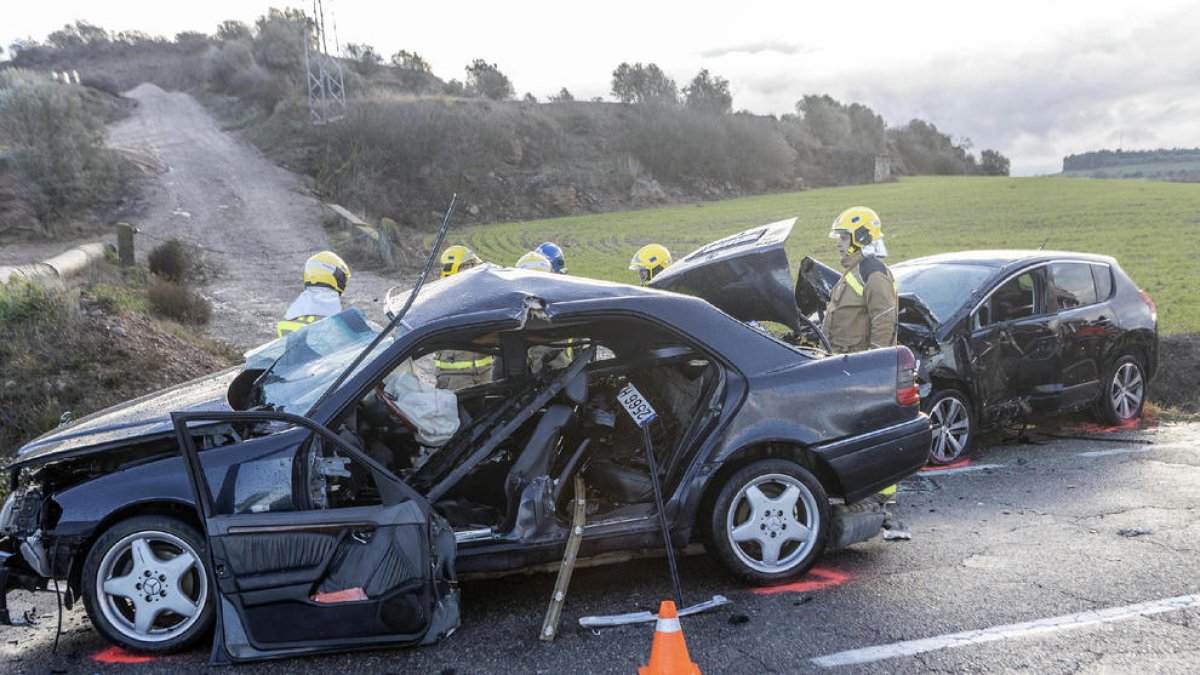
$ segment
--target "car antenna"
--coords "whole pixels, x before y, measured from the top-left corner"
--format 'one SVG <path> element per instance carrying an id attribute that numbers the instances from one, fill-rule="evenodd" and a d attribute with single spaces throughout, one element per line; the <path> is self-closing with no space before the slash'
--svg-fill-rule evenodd
<path id="1" fill-rule="evenodd" d="M 458 193 L 454 193 L 445 214 L 437 236 L 431 248 L 421 274 L 402 308 L 394 315 L 386 326 L 358 355 L 326 389 L 315 403 L 309 408 L 309 413 L 316 409 L 341 385 L 366 357 L 382 340 L 386 338 L 403 319 L 412 305 L 430 272 L 447 233 L 450 219 L 454 210 Z"/>

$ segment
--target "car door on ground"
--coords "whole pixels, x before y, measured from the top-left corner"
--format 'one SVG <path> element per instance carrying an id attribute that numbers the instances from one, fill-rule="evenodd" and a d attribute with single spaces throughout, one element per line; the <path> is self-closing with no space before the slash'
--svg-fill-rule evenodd
<path id="1" fill-rule="evenodd" d="M 228 418 L 286 427 L 281 417 L 294 426 L 224 447 L 197 449 L 181 415 L 175 424 L 204 514 L 225 652 L 235 661 L 282 655 L 368 646 L 403 645 L 431 642 L 457 627 L 457 596 L 450 583 L 453 578 L 454 535 L 415 492 L 330 432 L 301 418 L 273 413 L 229 413 Z"/>
<path id="2" fill-rule="evenodd" d="M 1046 308 L 1046 272 L 1044 267 L 1036 267 L 1010 276 L 992 291 L 971 315 L 971 330 L 968 340 L 968 351 L 975 376 L 976 395 L 985 419 L 993 421 L 1051 412 L 1059 407 L 1060 340 L 1052 325 L 1055 318 Z"/>

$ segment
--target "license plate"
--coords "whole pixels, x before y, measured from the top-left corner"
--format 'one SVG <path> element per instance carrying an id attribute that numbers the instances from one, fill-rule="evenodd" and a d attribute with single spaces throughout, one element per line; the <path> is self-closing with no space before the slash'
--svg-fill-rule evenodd
<path id="1" fill-rule="evenodd" d="M 643 427 L 658 416 L 656 412 L 645 399 L 632 383 L 628 383 L 617 395 L 617 399 L 638 426 Z"/>

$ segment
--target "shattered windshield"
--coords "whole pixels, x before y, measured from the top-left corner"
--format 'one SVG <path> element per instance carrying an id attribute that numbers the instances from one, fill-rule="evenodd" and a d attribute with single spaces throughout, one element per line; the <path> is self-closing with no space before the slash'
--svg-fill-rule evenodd
<path id="1" fill-rule="evenodd" d="M 376 337 L 382 328 L 368 321 L 360 310 L 350 309 L 300 329 L 246 353 L 246 368 L 265 370 L 258 382 L 257 394 L 261 403 L 282 411 L 305 414 L 348 364 Z M 360 364 L 355 372 L 360 371 L 391 345 L 391 340 L 383 340 Z M 403 321 L 395 330 L 394 340 L 407 333 L 411 328 Z"/>
<path id="2" fill-rule="evenodd" d="M 943 323 L 961 307 L 981 285 L 985 284 L 996 271 L 991 268 L 977 265 L 937 263 L 937 264 L 899 265 L 892 268 L 900 293 L 911 293 L 927 306 L 938 323 Z"/>

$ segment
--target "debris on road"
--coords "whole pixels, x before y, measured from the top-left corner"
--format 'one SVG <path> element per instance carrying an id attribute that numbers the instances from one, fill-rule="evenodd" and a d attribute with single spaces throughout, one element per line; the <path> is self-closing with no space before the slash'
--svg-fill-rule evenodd
<path id="1" fill-rule="evenodd" d="M 1153 534 L 1153 530 L 1147 529 L 1125 528 L 1117 531 L 1117 534 L 1123 537 L 1130 538 Z"/>

